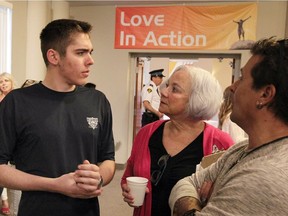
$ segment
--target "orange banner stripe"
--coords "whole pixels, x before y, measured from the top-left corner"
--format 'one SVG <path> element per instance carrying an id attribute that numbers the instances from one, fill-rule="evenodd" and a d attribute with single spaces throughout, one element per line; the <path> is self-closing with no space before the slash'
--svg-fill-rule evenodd
<path id="1" fill-rule="evenodd" d="M 117 49 L 185 49 L 197 50 L 206 49 L 233 49 L 241 47 L 250 42 L 255 41 L 256 35 L 257 3 L 251 4 L 229 5 L 207 6 L 183 6 L 149 7 L 116 7 L 115 42 L 114 47 Z"/>

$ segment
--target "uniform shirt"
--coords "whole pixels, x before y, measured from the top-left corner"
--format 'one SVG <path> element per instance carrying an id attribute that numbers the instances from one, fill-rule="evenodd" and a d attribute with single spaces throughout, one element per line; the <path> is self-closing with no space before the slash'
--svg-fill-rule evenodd
<path id="1" fill-rule="evenodd" d="M 158 89 L 156 85 L 153 81 L 149 81 L 151 82 L 149 84 L 144 86 L 142 90 L 142 102 L 147 101 L 149 101 L 152 107 L 156 110 L 160 109 L 159 108 L 160 102 L 160 93 L 156 90 Z M 145 108 L 142 104 L 142 112 L 145 112 Z"/>

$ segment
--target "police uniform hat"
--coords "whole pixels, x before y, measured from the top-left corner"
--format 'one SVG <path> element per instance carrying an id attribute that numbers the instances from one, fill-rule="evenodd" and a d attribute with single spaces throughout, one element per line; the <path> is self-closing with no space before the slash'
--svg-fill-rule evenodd
<path id="1" fill-rule="evenodd" d="M 159 69 L 151 71 L 148 73 L 152 76 L 165 77 L 162 73 L 164 70 L 165 69 Z"/>

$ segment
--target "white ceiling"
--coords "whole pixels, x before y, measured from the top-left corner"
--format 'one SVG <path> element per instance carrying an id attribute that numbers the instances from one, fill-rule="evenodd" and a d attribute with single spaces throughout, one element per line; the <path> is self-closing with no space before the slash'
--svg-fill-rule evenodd
<path id="1" fill-rule="evenodd" d="M 82 1 L 72 0 L 68 0 L 71 6 L 86 6 L 113 5 L 145 5 L 164 4 L 185 4 L 194 3 L 213 2 L 247 2 L 266 1 L 270 1 L 268 0 L 240 0 L 236 1 L 230 0 L 221 0 L 223 1 L 217 0 L 200 0 L 202 1 L 196 0 L 185 0 L 187 1 L 179 0 L 172 0 L 174 1 L 164 0 L 146 1 L 140 0 L 118 0 L 114 1 L 108 0 L 104 1 L 98 0 Z"/>

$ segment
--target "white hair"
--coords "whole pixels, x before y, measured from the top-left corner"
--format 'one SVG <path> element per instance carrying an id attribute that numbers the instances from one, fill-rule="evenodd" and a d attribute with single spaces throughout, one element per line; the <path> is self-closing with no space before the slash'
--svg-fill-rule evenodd
<path id="1" fill-rule="evenodd" d="M 188 116 L 194 119 L 208 120 L 212 118 L 219 110 L 222 100 L 222 89 L 217 79 L 209 72 L 199 67 L 182 65 L 175 69 L 174 73 L 181 71 L 186 71 L 190 75 L 191 81 L 191 88 L 189 92 L 189 100 L 186 111 Z"/>

